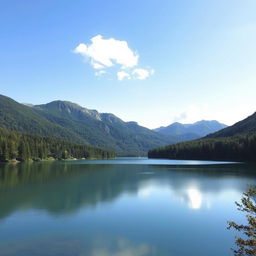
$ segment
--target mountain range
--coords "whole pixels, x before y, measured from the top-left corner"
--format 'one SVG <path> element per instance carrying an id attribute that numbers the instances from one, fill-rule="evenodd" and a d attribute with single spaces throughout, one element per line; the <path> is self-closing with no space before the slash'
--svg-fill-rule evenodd
<path id="1" fill-rule="evenodd" d="M 247 134 L 256 133 L 256 111 L 255 113 L 240 121 L 231 126 L 221 130 L 212 134 L 207 135 L 206 138 L 214 138 L 229 137 L 239 135 Z"/>
<path id="2" fill-rule="evenodd" d="M 125 122 L 113 114 L 109 113 L 100 113 L 96 110 L 87 109 L 69 101 L 54 101 L 46 104 L 36 105 L 19 103 L 8 97 L 0 94 L 0 126 L 13 131 L 55 138 L 78 144 L 85 144 L 103 148 L 114 151 L 118 155 L 124 155 L 128 156 L 139 155 L 145 155 L 150 149 L 192 139 L 196 139 L 205 135 L 221 129 L 227 126 L 216 121 L 200 121 L 193 124 L 185 124 L 175 123 L 167 127 L 163 127 L 153 130 L 143 127 L 134 122 Z"/>
<path id="3" fill-rule="evenodd" d="M 202 120 L 191 124 L 184 124 L 177 122 L 165 127 L 160 127 L 153 130 L 155 131 L 162 134 L 175 137 L 180 141 L 186 141 L 200 138 L 225 128 L 228 126 L 219 122 L 215 120 L 207 121 L 209 120 Z"/>
<path id="4" fill-rule="evenodd" d="M 141 126 L 134 122 L 124 122 L 119 118 L 112 114 L 106 113 L 100 113 L 95 110 L 90 110 L 73 103 L 66 101 L 54 101 L 50 103 L 41 105 L 28 105 L 21 104 L 6 96 L 0 95 L 0 126 L 14 131 L 56 138 L 75 143 L 83 144 L 87 144 L 108 149 L 115 151 L 119 155 L 136 155 L 145 154 L 151 148 L 165 145 L 177 142 L 177 139 L 170 136 L 163 135 Z"/>
<path id="5" fill-rule="evenodd" d="M 241 121 L 240 121 L 229 127 L 223 129 L 214 133 L 208 135 L 200 139 L 170 145 L 163 147 L 150 150 L 148 154 L 149 158 L 159 158 L 182 159 L 205 160 L 237 161 L 249 161 L 256 162 L 256 156 L 255 154 L 256 150 L 256 111 L 255 113 Z"/>

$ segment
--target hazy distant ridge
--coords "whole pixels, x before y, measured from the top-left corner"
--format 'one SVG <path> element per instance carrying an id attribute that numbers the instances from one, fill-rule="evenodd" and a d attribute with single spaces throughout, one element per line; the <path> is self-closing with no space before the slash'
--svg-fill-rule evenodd
<path id="1" fill-rule="evenodd" d="M 154 149 L 149 151 L 148 156 L 151 158 L 159 158 L 182 159 L 207 160 L 241 161 L 251 161 L 256 162 L 256 112 L 250 116 L 239 122 L 229 127 L 223 129 L 217 132 L 211 134 L 203 138 L 196 140 L 170 145 L 163 147 Z"/>
<path id="2" fill-rule="evenodd" d="M 179 141 L 183 141 L 197 139 L 220 130 L 227 127 L 227 125 L 221 123 L 215 120 L 208 121 L 207 120 L 203 120 L 190 124 L 184 124 L 177 122 L 165 127 L 160 127 L 153 130 L 162 134 L 171 136 L 179 138 Z"/>

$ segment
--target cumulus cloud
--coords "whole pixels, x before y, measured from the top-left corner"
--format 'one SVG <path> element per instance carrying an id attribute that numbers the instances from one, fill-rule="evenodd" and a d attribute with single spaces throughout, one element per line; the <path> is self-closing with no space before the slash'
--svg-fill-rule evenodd
<path id="1" fill-rule="evenodd" d="M 199 105 L 193 104 L 189 106 L 186 109 L 178 115 L 173 118 L 173 122 L 190 123 L 205 119 L 207 120 L 211 119 L 212 115 L 210 111 L 208 109 L 208 105 Z"/>
<path id="2" fill-rule="evenodd" d="M 104 39 L 100 34 L 90 39 L 91 43 L 89 44 L 81 43 L 74 49 L 74 53 L 80 54 L 84 57 L 85 61 L 89 62 L 92 67 L 97 70 L 105 70 L 111 67 L 116 67 L 119 69 L 116 73 L 118 80 L 129 79 L 138 79 L 142 80 L 147 78 L 153 74 L 153 70 L 140 68 L 137 68 L 139 59 L 138 53 L 132 50 L 128 45 L 126 41 L 119 40 L 112 38 Z M 94 75 L 98 76 L 103 74 L 103 72 L 96 71 Z"/>
<path id="3" fill-rule="evenodd" d="M 138 79 L 143 80 L 147 78 L 154 73 L 154 70 L 150 70 L 139 68 L 135 69 L 132 72 L 132 73 L 134 76 L 134 78 Z"/>
<path id="4" fill-rule="evenodd" d="M 91 63 L 94 69 L 103 69 L 104 67 L 104 66 L 98 63 L 92 61 L 92 63 Z"/>
<path id="5" fill-rule="evenodd" d="M 117 72 L 117 77 L 119 81 L 120 79 L 120 81 L 126 78 L 128 79 L 132 79 L 131 78 L 130 74 L 124 71 L 121 71 Z"/>
<path id="6" fill-rule="evenodd" d="M 90 57 L 92 65 L 95 69 L 100 68 L 110 67 L 114 65 L 114 63 L 119 64 L 124 68 L 133 67 L 137 65 L 139 56 L 129 48 L 128 43 L 125 41 L 117 40 L 113 38 L 105 39 L 100 35 L 98 35 L 90 39 L 92 43 L 88 45 L 81 43 L 75 48 L 75 53 L 79 53 L 85 57 Z"/>

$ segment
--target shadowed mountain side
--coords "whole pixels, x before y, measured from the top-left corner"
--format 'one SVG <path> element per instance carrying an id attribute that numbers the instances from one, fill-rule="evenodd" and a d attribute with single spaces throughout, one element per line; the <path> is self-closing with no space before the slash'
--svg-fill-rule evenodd
<path id="1" fill-rule="evenodd" d="M 112 114 L 105 113 L 101 114 L 94 110 L 90 110 L 73 103 L 65 101 L 55 101 L 47 104 L 34 106 L 28 106 L 17 102 L 5 96 L 0 95 L 0 127 L 19 132 L 57 138 L 67 141 L 80 144 L 87 144 L 115 151 L 117 154 L 129 156 L 134 155 L 145 155 L 149 149 L 178 142 L 177 138 L 172 137 L 160 134 L 144 127 L 140 126 L 135 122 L 124 122 L 119 118 Z"/>
<path id="2" fill-rule="evenodd" d="M 231 126 L 214 133 L 207 136 L 207 138 L 214 138 L 229 137 L 237 135 L 241 135 L 245 134 L 256 133 L 256 111 L 255 113 L 240 121 Z"/>
<path id="3" fill-rule="evenodd" d="M 73 132 L 69 131 L 57 124 L 52 123 L 34 111 L 33 108 L 20 104 L 12 99 L 2 95 L 0 95 L 0 126 L 8 129 L 20 132 L 45 136 L 62 139 L 75 143 L 80 143 L 78 144 L 86 143 L 86 140 L 80 137 Z"/>
<path id="4" fill-rule="evenodd" d="M 56 101 L 42 105 L 34 106 L 34 109 L 37 113 L 45 118 L 52 123 L 59 125 L 83 138 L 92 145 L 114 150 L 118 155 L 139 155 L 144 153 L 151 148 L 155 147 L 155 145 L 165 145 L 169 143 L 174 143 L 178 141 L 176 138 L 160 134 L 138 125 L 136 122 L 124 122 L 119 118 L 112 114 L 106 113 L 100 113 L 95 110 L 90 110 L 73 103 L 65 101 Z"/>

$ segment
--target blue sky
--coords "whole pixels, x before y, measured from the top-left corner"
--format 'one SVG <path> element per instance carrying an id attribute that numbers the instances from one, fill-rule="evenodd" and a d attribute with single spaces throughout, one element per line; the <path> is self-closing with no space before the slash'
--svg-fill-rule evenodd
<path id="1" fill-rule="evenodd" d="M 113 113 L 126 121 L 135 121 L 144 126 L 152 128 L 178 121 L 186 123 L 202 119 L 216 119 L 230 125 L 256 111 L 256 0 L 218 0 L 212 1 L 204 0 L 151 0 L 101 1 L 33 0 L 0 0 L 0 93 L 11 97 L 20 102 L 36 104 L 46 103 L 57 99 L 75 102 L 85 107 Z M 116 73 L 123 72 L 129 75 L 119 80 Z M 97 48 L 90 39 L 99 38 Z M 84 46 L 82 51 L 75 51 L 79 45 Z M 101 65 L 100 69 L 93 68 L 95 63 Z M 109 66 L 105 60 L 112 61 Z M 108 44 L 108 51 L 103 51 Z M 144 69 L 144 73 L 138 72 Z"/>

